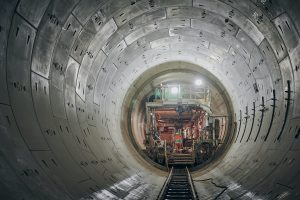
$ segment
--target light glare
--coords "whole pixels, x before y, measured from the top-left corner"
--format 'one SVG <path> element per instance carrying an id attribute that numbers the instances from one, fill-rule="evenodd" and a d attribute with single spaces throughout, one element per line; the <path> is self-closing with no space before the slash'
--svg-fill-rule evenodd
<path id="1" fill-rule="evenodd" d="M 195 85 L 199 86 L 202 85 L 202 80 L 198 79 L 195 81 Z"/>
<path id="2" fill-rule="evenodd" d="M 173 94 L 177 94 L 178 92 L 178 88 L 176 87 L 172 87 L 171 90 L 172 95 Z"/>

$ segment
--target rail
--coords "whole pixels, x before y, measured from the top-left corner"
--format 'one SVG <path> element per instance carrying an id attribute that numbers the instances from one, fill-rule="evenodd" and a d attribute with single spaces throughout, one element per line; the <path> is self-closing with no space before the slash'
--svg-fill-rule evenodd
<path id="1" fill-rule="evenodd" d="M 198 199 L 194 186 L 192 178 L 190 173 L 187 167 L 186 168 L 188 175 L 188 179 L 192 192 L 193 199 Z"/>
<path id="2" fill-rule="evenodd" d="M 193 200 L 198 200 L 198 196 L 194 187 L 193 181 L 190 173 L 187 167 L 175 166 L 174 165 L 171 170 L 169 175 L 164 184 L 157 199 L 158 200 L 178 199 Z"/>
<path id="3" fill-rule="evenodd" d="M 173 167 L 172 167 L 168 176 L 159 194 L 157 198 L 157 200 L 162 200 L 165 194 L 166 189 L 169 183 L 173 173 Z"/>

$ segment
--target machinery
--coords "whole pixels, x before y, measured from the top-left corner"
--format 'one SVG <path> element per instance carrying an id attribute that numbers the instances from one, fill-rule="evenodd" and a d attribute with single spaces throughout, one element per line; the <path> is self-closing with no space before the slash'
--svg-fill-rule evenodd
<path id="1" fill-rule="evenodd" d="M 223 135 L 220 132 L 220 120 L 213 117 L 210 107 L 210 92 L 209 88 L 200 87 L 196 87 L 192 85 L 182 84 L 161 84 L 159 88 L 155 88 L 145 104 L 146 114 L 147 130 L 145 134 L 145 152 L 149 158 L 161 165 L 169 166 L 174 165 L 185 165 L 196 166 L 204 163 L 210 159 L 218 148 Z"/>

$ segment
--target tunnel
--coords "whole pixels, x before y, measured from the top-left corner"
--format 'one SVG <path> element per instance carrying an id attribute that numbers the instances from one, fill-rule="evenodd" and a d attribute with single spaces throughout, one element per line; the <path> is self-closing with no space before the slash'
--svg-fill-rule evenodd
<path id="1" fill-rule="evenodd" d="M 300 73 L 299 69 L 300 59 L 299 33 L 300 29 L 300 2 L 296 0 L 0 0 L 0 188 L 0 199 L 25 200 L 46 199 L 53 200 L 76 199 L 86 200 L 99 199 L 157 199 L 168 176 L 168 168 L 157 165 L 143 155 L 138 147 L 141 140 L 138 134 L 142 126 L 145 113 L 141 107 L 143 101 L 152 89 L 162 81 L 192 80 L 200 76 L 215 88 L 212 94 L 213 112 L 226 114 L 226 135 L 221 148 L 210 162 L 190 171 L 194 186 L 199 199 L 300 199 Z"/>

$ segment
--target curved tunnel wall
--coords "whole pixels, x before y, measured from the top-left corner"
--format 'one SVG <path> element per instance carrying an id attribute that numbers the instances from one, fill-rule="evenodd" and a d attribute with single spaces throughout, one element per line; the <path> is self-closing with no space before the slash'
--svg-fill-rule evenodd
<path id="1" fill-rule="evenodd" d="M 140 198 L 142 194 L 147 199 L 155 198 L 164 180 L 164 173 L 138 160 L 124 141 L 121 129 L 121 107 L 128 88 L 145 70 L 162 63 L 176 60 L 188 62 L 204 67 L 220 80 L 230 95 L 236 116 L 236 134 L 229 151 L 217 167 L 193 173 L 199 195 L 205 198 L 264 198 L 269 199 L 280 198 L 299 199 L 299 148 L 299 35 L 300 25 L 299 4 L 294 1 L 204 0 L 183 0 L 177 1 L 159 0 L 139 1 L 127 0 L 103 1 L 89 0 L 81 1 L 71 0 L 65 1 L 11 0 L 1 1 L 0 36 L 1 45 L 0 55 L 1 159 L 0 172 L 2 179 L 0 183 L 2 196 L 11 199 L 76 199 L 84 196 L 101 199 L 110 195 L 100 190 L 118 184 L 125 188 L 113 187 L 110 191 L 120 198 Z M 130 186 L 124 187 L 128 181 Z"/>

